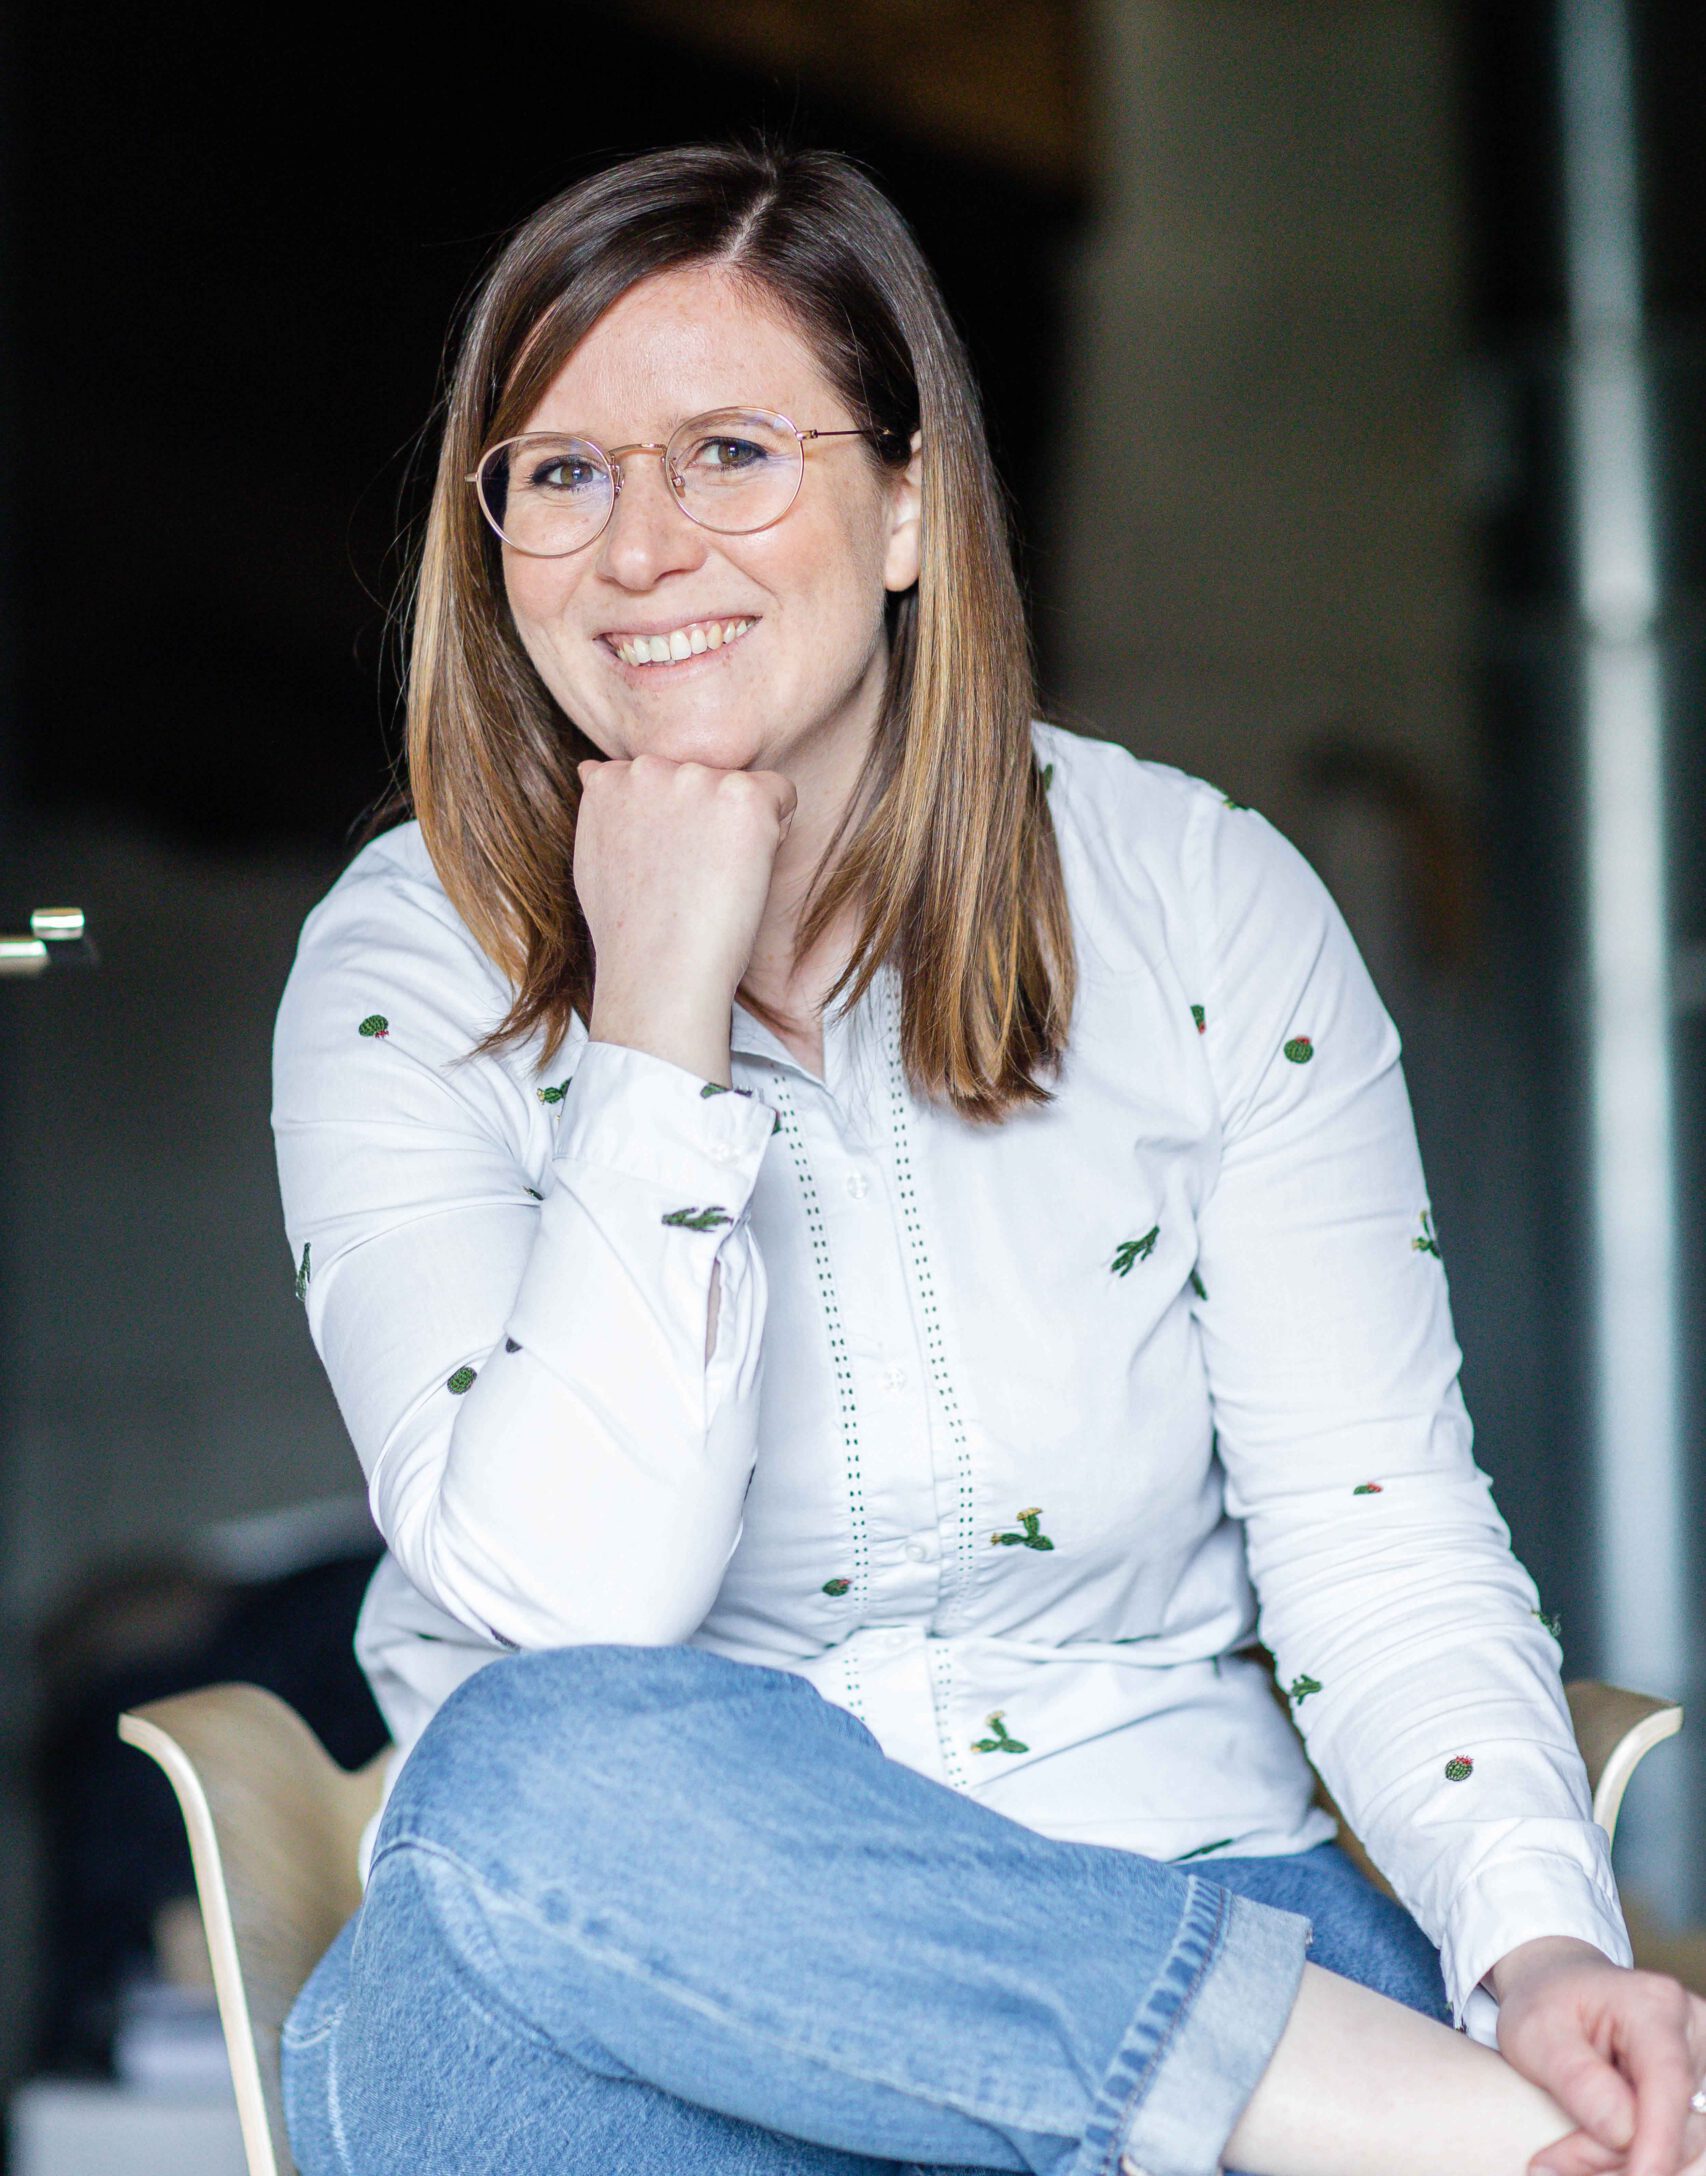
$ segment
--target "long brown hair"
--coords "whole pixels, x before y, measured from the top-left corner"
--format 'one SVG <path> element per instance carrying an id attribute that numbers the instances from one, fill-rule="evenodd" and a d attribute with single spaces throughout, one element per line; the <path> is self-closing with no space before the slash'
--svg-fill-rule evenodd
<path id="1" fill-rule="evenodd" d="M 437 476 L 408 600 L 407 785 L 368 820 L 366 838 L 412 810 L 447 896 L 517 992 L 507 1016 L 475 1047 L 492 1051 L 544 1027 L 544 1060 L 556 1055 L 574 1013 L 590 1018 L 595 959 L 570 872 L 583 759 L 604 755 L 545 689 L 510 620 L 499 548 L 466 481 L 485 447 L 521 430 L 558 371 L 601 314 L 639 280 L 674 267 L 712 261 L 756 283 L 791 314 L 851 413 L 873 433 L 866 458 L 904 467 L 914 430 L 922 435 L 922 573 L 915 587 L 888 600 L 890 660 L 882 708 L 850 802 L 813 875 L 796 937 L 799 957 L 856 901 L 860 938 L 827 999 L 856 1003 L 886 958 L 901 976 L 903 1060 L 912 1088 L 981 1123 L 1053 1098 L 1034 1076 L 1059 1068 L 1073 1008 L 1077 964 L 1057 842 L 1031 743 L 1035 680 L 1002 491 L 993 469 L 971 366 L 926 261 L 900 213 L 856 164 L 835 152 L 783 148 L 762 140 L 674 147 L 619 162 L 564 191 L 515 231 L 473 294 L 445 394 Z M 742 989 L 740 1002 L 777 1032 L 788 1024 Z"/>

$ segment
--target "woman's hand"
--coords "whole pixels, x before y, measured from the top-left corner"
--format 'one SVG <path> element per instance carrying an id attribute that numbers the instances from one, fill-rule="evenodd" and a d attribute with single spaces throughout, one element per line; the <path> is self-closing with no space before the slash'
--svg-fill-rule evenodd
<path id="1" fill-rule="evenodd" d="M 1706 2002 L 1663 1974 L 1615 1965 L 1590 1943 L 1551 1937 L 1522 1944 L 1502 1959 L 1490 1977 L 1499 2002 L 1498 2045 L 1512 2066 L 1548 2092 L 1582 2126 L 1545 2149 L 1530 2166 L 1530 2176 L 1600 2176 L 1614 2168 L 1629 2176 L 1706 2176 L 1706 2118 L 1690 2111 L 1689 2098 L 1706 2076 Z"/>
<path id="2" fill-rule="evenodd" d="M 643 751 L 631 759 L 585 760 L 577 765 L 583 790 L 576 825 L 572 877 L 595 948 L 599 987 L 708 989 L 729 1002 L 747 969 L 770 890 L 775 857 L 792 823 L 798 797 L 793 782 L 777 771 L 720 768 Z"/>

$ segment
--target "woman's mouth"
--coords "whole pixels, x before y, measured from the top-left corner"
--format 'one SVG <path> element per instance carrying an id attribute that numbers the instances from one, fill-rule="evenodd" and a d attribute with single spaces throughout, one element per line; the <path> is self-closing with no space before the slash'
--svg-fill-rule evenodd
<path id="1" fill-rule="evenodd" d="M 622 663 L 635 667 L 677 663 L 696 656 L 726 648 L 743 638 L 757 622 L 754 618 L 738 617 L 725 620 L 696 620 L 659 634 L 606 633 L 602 638 Z"/>

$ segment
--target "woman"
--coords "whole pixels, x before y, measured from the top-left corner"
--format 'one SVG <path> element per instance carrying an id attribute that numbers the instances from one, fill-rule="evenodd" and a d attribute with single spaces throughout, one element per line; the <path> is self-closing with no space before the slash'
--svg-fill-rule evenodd
<path id="1" fill-rule="evenodd" d="M 387 1802 L 363 1842 L 364 1900 L 295 2005 L 283 2052 L 293 2143 L 303 2170 L 869 2171 L 885 2168 L 1322 2172 L 1672 2170 L 1702 2162 L 1706 2007 L 1631 1959 L 1536 1596 L 1471 1456 L 1446 1296 L 1390 1023 L 1319 880 L 1263 819 L 1185 775 L 1034 720 L 1022 616 L 969 370 L 911 233 L 860 171 L 837 157 L 710 145 L 634 159 L 570 190 L 521 228 L 482 284 L 460 342 L 414 605 L 407 798 L 309 917 L 278 1019 L 274 1124 L 297 1283 L 387 1539 L 357 1644 L 398 1746 Z M 1327 1783 L 1410 1909 L 1381 1897 L 1343 1856 L 1256 1645 L 1256 1596 L 1281 1685 Z"/>

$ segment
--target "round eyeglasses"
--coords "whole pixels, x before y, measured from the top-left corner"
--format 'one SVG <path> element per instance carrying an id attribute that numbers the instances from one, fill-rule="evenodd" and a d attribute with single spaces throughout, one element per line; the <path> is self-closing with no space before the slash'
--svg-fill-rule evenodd
<path id="1" fill-rule="evenodd" d="M 887 436 L 876 429 L 802 430 L 778 413 L 753 409 L 720 409 L 681 422 L 665 444 L 639 443 L 607 449 L 583 437 L 535 431 L 491 446 L 465 481 L 475 484 L 485 517 L 501 540 L 526 556 L 561 557 L 592 544 L 608 524 L 623 483 L 623 458 L 638 454 L 658 456 L 679 509 L 697 524 L 717 533 L 748 533 L 765 528 L 785 516 L 801 489 L 806 443 L 826 438 Z"/>

